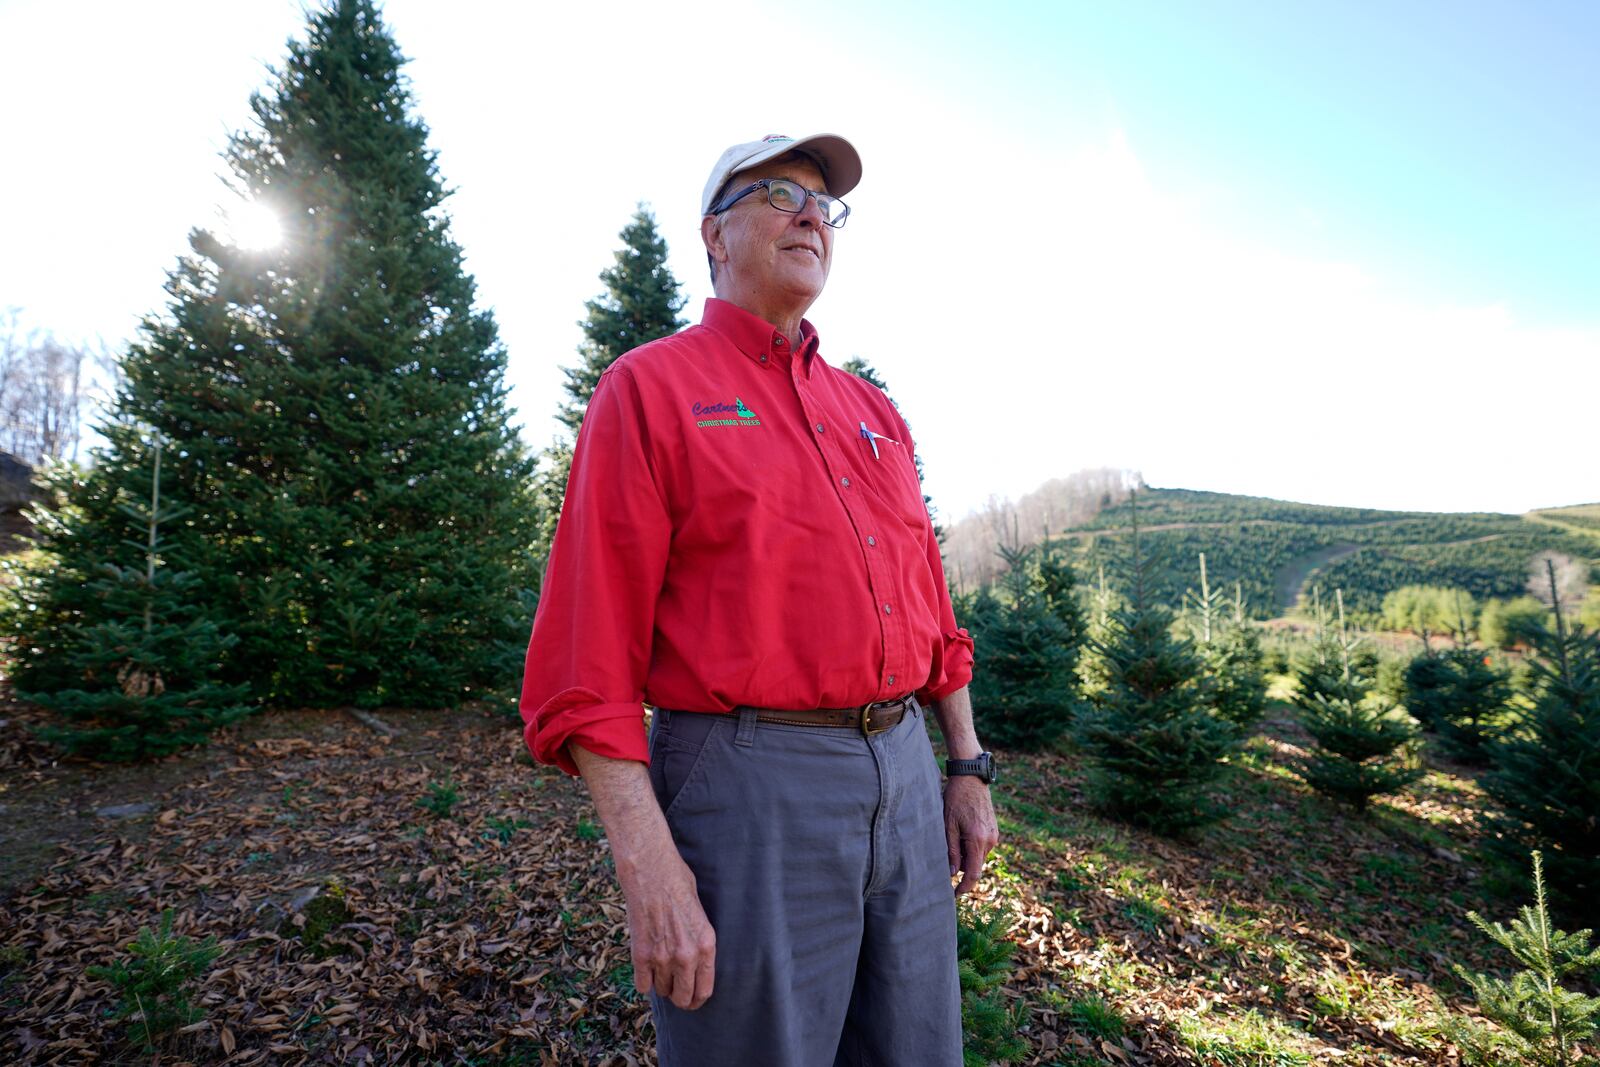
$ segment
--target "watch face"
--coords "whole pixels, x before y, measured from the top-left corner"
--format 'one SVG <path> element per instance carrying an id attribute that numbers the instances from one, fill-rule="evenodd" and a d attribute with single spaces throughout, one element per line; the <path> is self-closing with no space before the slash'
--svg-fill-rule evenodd
<path id="1" fill-rule="evenodd" d="M 992 785 L 998 778 L 997 767 L 991 753 L 985 752 L 979 757 L 982 763 L 985 772 L 984 777 L 985 782 Z"/>

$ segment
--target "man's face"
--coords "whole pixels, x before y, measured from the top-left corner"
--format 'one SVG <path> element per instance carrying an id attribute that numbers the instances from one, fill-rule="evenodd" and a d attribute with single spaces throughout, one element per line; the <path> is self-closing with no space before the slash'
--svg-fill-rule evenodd
<path id="1" fill-rule="evenodd" d="M 739 201 L 725 214 L 716 230 L 728 260 L 719 263 L 718 272 L 728 271 L 733 285 L 771 299 L 808 305 L 821 293 L 829 271 L 834 230 L 825 224 L 814 199 L 809 197 L 801 213 L 787 213 L 768 204 L 766 190 L 757 190 Z M 734 174 L 726 191 L 736 192 L 763 178 L 781 178 L 795 181 L 810 191 L 827 192 L 820 171 L 808 158 L 784 162 L 771 162 Z"/>

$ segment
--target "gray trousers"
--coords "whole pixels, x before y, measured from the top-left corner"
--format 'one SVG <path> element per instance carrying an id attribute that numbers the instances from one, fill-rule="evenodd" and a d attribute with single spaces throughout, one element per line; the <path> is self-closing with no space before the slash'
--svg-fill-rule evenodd
<path id="1" fill-rule="evenodd" d="M 940 778 L 919 706 L 894 727 L 869 738 L 851 729 L 758 723 L 752 708 L 726 715 L 655 711 L 650 737 L 650 779 L 681 855 L 696 877 L 699 896 L 716 936 L 714 992 L 701 1008 L 686 1012 L 653 992 L 650 997 L 661 1067 L 961 1067 L 962 1045 L 954 895 L 948 871 Z"/>

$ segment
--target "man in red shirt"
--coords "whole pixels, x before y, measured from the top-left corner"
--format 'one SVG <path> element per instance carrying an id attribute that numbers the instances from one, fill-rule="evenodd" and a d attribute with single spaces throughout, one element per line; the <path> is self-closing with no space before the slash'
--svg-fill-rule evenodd
<path id="1" fill-rule="evenodd" d="M 521 706 L 532 755 L 584 778 L 603 822 L 628 908 L 636 988 L 650 996 L 662 1066 L 879 1064 L 935 1067 L 962 1063 L 952 876 L 969 892 L 998 836 L 988 790 L 994 771 L 973 730 L 968 694 L 973 642 L 955 622 L 905 423 L 880 389 L 823 361 L 817 331 L 801 317 L 822 291 L 861 160 L 843 138 L 824 134 L 799 140 L 774 136 L 728 149 L 702 194 L 702 233 L 716 289 L 700 325 L 629 351 L 603 374 L 586 411 L 530 642 Z M 922 715 L 934 709 L 950 755 L 943 792 Z M 647 740 L 641 704 L 656 707 Z"/>

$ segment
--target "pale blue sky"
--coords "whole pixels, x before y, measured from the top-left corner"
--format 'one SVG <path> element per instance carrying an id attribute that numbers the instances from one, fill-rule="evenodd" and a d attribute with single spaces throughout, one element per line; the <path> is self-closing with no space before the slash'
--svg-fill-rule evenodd
<path id="1" fill-rule="evenodd" d="M 949 516 L 1088 465 L 1136 466 L 1154 483 L 1376 507 L 1510 510 L 1600 498 L 1594 427 L 1600 357 L 1600 3 L 774 4 L 702 0 L 537 7 L 393 0 L 386 7 L 449 186 L 455 231 L 510 351 L 513 394 L 532 444 L 548 441 L 580 314 L 636 200 L 654 205 L 695 318 L 707 292 L 695 205 L 710 164 L 728 143 L 774 133 L 842 132 L 862 149 L 866 173 L 825 294 L 812 313 L 831 359 L 861 354 L 879 366 L 911 418 L 935 497 Z M 0 0 L 0 248 L 0 303 L 65 336 L 120 339 L 163 301 L 161 283 L 190 228 L 216 219 L 218 152 L 303 19 L 294 0 L 51 3 Z"/>

